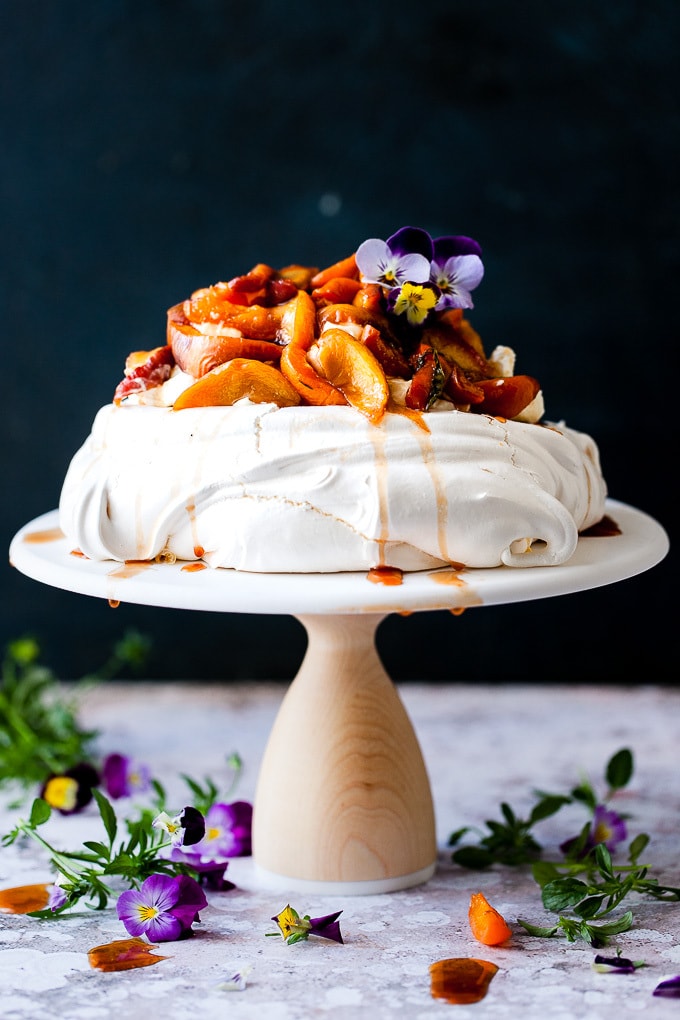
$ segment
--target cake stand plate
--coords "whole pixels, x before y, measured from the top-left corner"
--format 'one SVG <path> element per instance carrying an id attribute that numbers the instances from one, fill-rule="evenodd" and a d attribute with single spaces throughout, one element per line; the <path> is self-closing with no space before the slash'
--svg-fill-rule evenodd
<path id="1" fill-rule="evenodd" d="M 666 554 L 670 545 L 665 530 L 646 513 L 610 499 L 605 510 L 622 532 L 604 537 L 582 537 L 570 562 L 557 567 L 457 570 L 442 568 L 403 575 L 400 585 L 372 584 L 365 572 L 330 574 L 260 574 L 209 568 L 194 563 L 96 562 L 80 556 L 60 531 L 56 509 L 26 524 L 10 543 L 10 562 L 28 577 L 67 590 L 107 600 L 190 610 L 295 615 L 307 630 L 308 646 L 300 670 L 286 692 L 262 760 L 254 804 L 253 851 L 257 872 L 265 886 L 330 895 L 376 894 L 406 888 L 428 880 L 434 872 L 437 852 L 431 787 L 415 732 L 400 698 L 376 651 L 375 630 L 386 614 L 431 610 L 461 611 L 470 607 L 510 603 L 573 593 L 620 581 L 654 567 Z"/>

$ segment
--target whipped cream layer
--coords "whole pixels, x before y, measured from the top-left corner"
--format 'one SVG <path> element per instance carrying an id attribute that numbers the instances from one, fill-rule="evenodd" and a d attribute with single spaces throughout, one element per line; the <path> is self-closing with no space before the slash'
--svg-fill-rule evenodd
<path id="1" fill-rule="evenodd" d="M 206 407 L 176 411 L 166 407 L 107 405 L 98 412 L 89 437 L 69 465 L 60 500 L 60 526 L 68 538 L 91 560 L 149 560 L 163 555 L 185 560 L 203 559 L 211 566 L 258 572 L 355 572 L 386 564 L 410 572 L 453 562 L 474 568 L 552 566 L 568 561 L 576 548 L 579 532 L 602 519 L 606 495 L 597 446 L 589 436 L 564 426 L 530 424 L 454 410 L 417 415 L 388 412 L 378 427 L 351 407 L 280 407 L 243 401 L 228 407 Z"/>

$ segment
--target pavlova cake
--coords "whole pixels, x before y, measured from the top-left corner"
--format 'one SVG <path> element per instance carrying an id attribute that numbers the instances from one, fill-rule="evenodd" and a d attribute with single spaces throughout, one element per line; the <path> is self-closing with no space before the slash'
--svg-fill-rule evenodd
<path id="1" fill-rule="evenodd" d="M 260 572 L 339 572 L 390 568 L 410 572 L 445 565 L 474 568 L 554 566 L 568 561 L 582 532 L 604 516 L 606 488 L 594 439 L 563 424 L 545 422 L 542 390 L 536 378 L 515 372 L 515 353 L 502 345 L 488 351 L 465 315 L 483 275 L 481 248 L 464 235 L 433 238 L 423 229 L 405 226 L 387 240 L 367 239 L 351 255 L 324 269 L 293 264 L 277 270 L 262 263 L 236 278 L 201 289 L 168 310 L 166 343 L 130 354 L 111 403 L 98 410 L 90 434 L 69 465 L 60 500 L 60 528 L 83 555 L 95 560 L 203 560 L 208 566 Z"/>

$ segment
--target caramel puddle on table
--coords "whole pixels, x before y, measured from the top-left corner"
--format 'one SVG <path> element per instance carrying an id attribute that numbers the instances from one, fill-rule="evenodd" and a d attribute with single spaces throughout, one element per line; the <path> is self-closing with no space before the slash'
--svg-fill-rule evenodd
<path id="1" fill-rule="evenodd" d="M 429 970 L 431 978 L 431 994 L 433 998 L 440 999 L 452 1004 L 472 1004 L 481 1001 L 486 995 L 490 982 L 498 970 L 497 966 L 490 962 L 474 958 L 451 958 L 438 961 L 430 965 Z"/>
<path id="2" fill-rule="evenodd" d="M 88 959 L 92 968 L 105 972 L 110 972 L 126 970 L 150 966 L 169 958 L 164 956 L 153 955 L 153 951 L 159 947 L 149 943 L 140 938 L 133 937 L 129 939 L 118 940 L 92 948 L 88 952 Z"/>
<path id="3" fill-rule="evenodd" d="M 48 905 L 50 893 L 51 883 L 39 883 L 0 890 L 0 912 L 10 914 L 24 914 L 43 909 Z"/>
<path id="4" fill-rule="evenodd" d="M 202 570 L 207 569 L 207 565 L 202 562 L 193 562 L 185 564 L 181 568 L 181 572 L 197 572 Z"/>
<path id="5" fill-rule="evenodd" d="M 58 526 L 50 529 L 26 533 L 23 537 L 23 541 L 27 543 L 45 543 L 62 539 L 66 536 Z"/>

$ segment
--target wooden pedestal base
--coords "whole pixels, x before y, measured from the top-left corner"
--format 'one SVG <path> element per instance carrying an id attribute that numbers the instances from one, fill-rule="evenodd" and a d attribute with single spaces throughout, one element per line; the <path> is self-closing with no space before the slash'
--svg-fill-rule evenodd
<path id="1" fill-rule="evenodd" d="M 431 788 L 415 732 L 396 689 L 381 663 L 375 645 L 375 632 L 384 615 L 298 615 L 310 640 L 302 666 L 287 692 L 269 738 L 261 768 L 254 805 L 253 852 L 256 866 L 263 876 L 286 887 L 330 893 L 360 894 L 391 891 L 427 881 L 434 871 L 436 856 L 435 824 Z"/>

